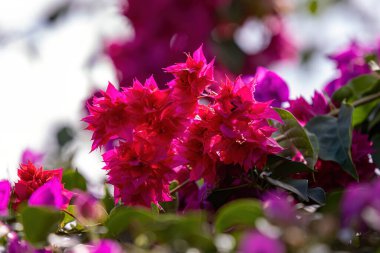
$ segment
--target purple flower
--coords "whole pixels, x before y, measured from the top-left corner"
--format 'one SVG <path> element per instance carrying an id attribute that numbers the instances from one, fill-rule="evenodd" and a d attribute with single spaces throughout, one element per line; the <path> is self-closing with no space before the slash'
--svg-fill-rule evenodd
<path id="1" fill-rule="evenodd" d="M 170 80 L 170 75 L 161 71 L 161 67 L 168 66 L 173 62 L 179 62 L 183 57 L 183 52 L 193 51 L 203 43 L 206 56 L 210 56 L 215 51 L 220 57 L 217 65 L 223 68 L 230 68 L 231 72 L 248 74 L 261 65 L 267 66 L 275 61 L 295 58 L 297 54 L 297 49 L 286 28 L 285 22 L 277 12 L 281 10 L 271 1 L 234 1 L 205 0 L 179 1 L 153 0 L 149 2 L 154 8 L 147 8 L 144 1 L 134 0 L 124 1 L 123 13 L 133 25 L 134 31 L 134 38 L 128 40 L 122 39 L 111 41 L 106 44 L 106 52 L 110 57 L 115 68 L 121 86 L 129 86 L 134 78 L 141 80 L 153 74 L 160 86 L 164 88 L 164 83 Z M 228 56 L 235 31 L 251 16 L 256 16 L 257 14 L 268 32 L 261 40 L 268 42 L 264 49 L 254 54 L 248 54 L 240 51 L 239 57 L 234 64 L 228 64 L 224 56 Z M 238 7 L 245 10 L 237 21 L 230 12 L 236 8 L 236 2 Z"/>
<path id="2" fill-rule="evenodd" d="M 107 214 L 104 208 L 98 200 L 93 196 L 85 192 L 77 191 L 75 197 L 74 204 L 76 217 L 83 223 L 85 224 L 102 222 L 106 218 Z"/>
<path id="3" fill-rule="evenodd" d="M 330 59 L 336 62 L 339 73 L 338 77 L 327 84 L 324 88 L 325 92 L 330 96 L 338 89 L 347 84 L 349 80 L 358 76 L 369 73 L 371 71 L 367 63 L 366 64 L 365 56 L 375 52 L 379 49 L 366 47 L 355 42 L 352 42 L 348 48 L 342 51 L 335 54 L 329 56 Z"/>
<path id="4" fill-rule="evenodd" d="M 284 224 L 288 224 L 294 222 L 296 217 L 296 214 L 294 206 L 289 200 L 287 194 L 283 192 L 279 192 L 275 191 L 276 192 L 269 192 L 264 196 L 263 203 L 263 207 L 265 215 L 271 220 L 278 223 Z"/>
<path id="5" fill-rule="evenodd" d="M 9 181 L 7 180 L 3 180 L 1 181 L 0 182 L 0 216 L 7 216 L 8 214 L 8 206 L 10 198 L 11 192 L 11 185 Z"/>
<path id="6" fill-rule="evenodd" d="M 378 179 L 371 183 L 350 185 L 344 193 L 341 204 L 342 222 L 343 227 L 354 227 L 364 231 L 367 227 L 371 227 L 379 231 L 380 231 L 380 179 Z"/>
<path id="7" fill-rule="evenodd" d="M 30 149 L 25 149 L 22 154 L 21 159 L 21 163 L 23 164 L 27 164 L 29 161 L 37 166 L 39 166 L 41 165 L 43 160 L 44 154 L 42 153 L 37 152 Z"/>
<path id="8" fill-rule="evenodd" d="M 40 187 L 33 193 L 29 199 L 28 204 L 31 206 L 47 206 L 52 207 L 58 209 L 65 209 L 67 206 L 71 198 L 72 194 L 71 192 L 64 189 L 59 179 L 55 177 L 46 183 Z"/>
<path id="9" fill-rule="evenodd" d="M 361 217 L 363 210 L 371 203 L 372 195 L 371 188 L 369 184 L 359 184 L 355 185 L 352 185 L 346 189 L 343 196 L 341 205 L 342 217 L 342 224 L 344 227 L 351 226 L 358 226 L 363 227 L 363 223 Z"/>
<path id="10" fill-rule="evenodd" d="M 269 237 L 258 232 L 252 232 L 244 237 L 241 242 L 240 244 L 239 251 L 241 253 L 285 253 L 285 248 L 283 244 L 283 243 L 278 240 Z"/>
<path id="11" fill-rule="evenodd" d="M 12 231 L 9 241 L 8 245 L 7 250 L 8 253 L 50 253 L 53 251 L 46 249 L 36 249 L 27 242 L 24 240 L 20 240 L 18 236 L 13 232 Z"/>
<path id="12" fill-rule="evenodd" d="M 263 67 L 259 67 L 256 72 L 255 78 L 257 83 L 255 87 L 255 99 L 261 102 L 265 102 L 270 100 L 274 100 L 271 105 L 276 107 L 280 107 L 282 103 L 288 101 L 289 97 L 289 89 L 285 81 L 279 76 L 275 73 Z"/>
<path id="13" fill-rule="evenodd" d="M 105 240 L 103 239 L 98 242 L 91 247 L 89 253 L 124 253 L 123 249 L 122 248 L 119 244 L 114 241 L 110 240 Z"/>

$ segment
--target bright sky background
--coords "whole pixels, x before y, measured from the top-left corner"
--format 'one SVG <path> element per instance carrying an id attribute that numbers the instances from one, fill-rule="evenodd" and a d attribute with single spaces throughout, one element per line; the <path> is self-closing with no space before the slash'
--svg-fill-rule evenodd
<path id="1" fill-rule="evenodd" d="M 93 56 L 102 50 L 102 40 L 121 35 L 126 36 L 129 30 L 127 22 L 117 14 L 116 0 L 72 0 L 77 11 L 51 27 L 41 26 L 41 19 L 49 9 L 64 2 L 59 0 L 35 0 L 31 1 L 19 0 L 0 0 L 0 116 L 0 178 L 16 179 L 16 172 L 22 150 L 28 147 L 39 151 L 50 150 L 52 134 L 59 124 L 70 124 L 79 130 L 84 128 L 81 122 L 83 102 L 94 87 L 106 88 L 108 81 L 116 83 L 115 74 L 107 57 L 98 57 L 91 71 L 85 67 Z M 307 97 L 311 95 L 313 90 L 320 87 L 335 75 L 334 65 L 326 59 L 325 55 L 341 48 L 354 38 L 360 41 L 374 42 L 380 35 L 380 0 L 350 0 L 351 8 L 346 4 L 339 4 L 316 16 L 300 12 L 288 16 L 289 29 L 301 48 L 308 46 L 317 48 L 319 52 L 312 60 L 309 65 L 301 67 L 298 63 L 277 65 L 272 67 L 286 80 L 291 88 L 291 96 L 295 97 L 301 94 Z M 90 134 L 80 130 L 81 135 L 76 146 L 79 151 L 74 163 L 86 177 L 95 182 L 103 179 L 102 163 L 98 152 L 90 153 Z M 12 36 L 11 40 L 6 40 L 9 36 L 2 39 L 3 34 Z"/>

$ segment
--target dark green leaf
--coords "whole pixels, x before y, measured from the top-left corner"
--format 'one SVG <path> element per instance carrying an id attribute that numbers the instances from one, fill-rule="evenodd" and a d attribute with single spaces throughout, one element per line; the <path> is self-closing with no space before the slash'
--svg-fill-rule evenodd
<path id="1" fill-rule="evenodd" d="M 85 178 L 76 170 L 70 169 L 65 169 L 62 177 L 62 181 L 64 184 L 65 188 L 69 190 L 78 189 L 85 191 L 86 191 L 87 187 Z"/>
<path id="2" fill-rule="evenodd" d="M 28 241 L 37 246 L 41 246 L 45 244 L 47 236 L 51 233 L 54 233 L 59 227 L 59 225 L 62 220 L 64 216 L 61 212 L 53 209 L 42 207 L 25 207 L 21 212 L 21 222 L 23 225 L 25 236 Z"/>
<path id="3" fill-rule="evenodd" d="M 289 111 L 279 108 L 274 108 L 283 120 L 283 124 L 277 123 L 275 125 L 279 130 L 279 132 L 287 139 L 285 140 L 289 142 L 297 148 L 301 152 L 309 167 L 313 169 L 319 155 L 315 151 L 311 141 L 309 138 L 308 134 L 303 127 L 299 124 L 297 120 Z M 286 148 L 288 146 L 283 146 Z"/>
<path id="4" fill-rule="evenodd" d="M 318 116 L 310 120 L 306 126 L 306 128 L 317 136 L 320 148 L 319 155 L 322 160 L 334 161 L 340 164 L 343 170 L 350 174 L 353 178 L 358 179 L 357 171 L 351 157 L 352 125 L 352 118 L 353 106 L 342 104 L 339 114 L 337 118 L 329 116 Z"/>
<path id="5" fill-rule="evenodd" d="M 326 195 L 325 191 L 321 188 L 319 187 L 315 187 L 317 188 L 312 188 L 308 190 L 308 194 L 309 198 L 317 203 L 317 204 L 322 205 L 326 202 Z"/>
<path id="6" fill-rule="evenodd" d="M 308 194 L 308 180 L 303 179 L 297 180 L 282 181 L 269 177 L 265 177 L 266 180 L 271 184 L 278 187 L 291 192 L 295 194 L 303 201 L 309 201 Z"/>
<path id="7" fill-rule="evenodd" d="M 286 178 L 291 175 L 296 173 L 303 172 L 314 172 L 310 168 L 303 163 L 299 162 L 296 162 L 280 156 L 273 155 L 269 155 L 268 157 L 267 164 L 268 169 L 272 172 L 270 176 L 277 179 L 282 178 Z"/>
<path id="8" fill-rule="evenodd" d="M 317 136 L 315 134 L 311 133 L 305 129 L 305 130 L 307 133 L 313 147 L 315 153 L 318 154 L 319 154 L 319 144 Z"/>
<path id="9" fill-rule="evenodd" d="M 372 155 L 373 160 L 380 169 L 380 134 L 376 134 L 371 140 L 373 143 L 374 153 Z"/>
<path id="10" fill-rule="evenodd" d="M 62 147 L 69 143 L 74 139 L 74 134 L 75 136 L 74 130 L 70 127 L 65 126 L 61 128 L 60 128 L 57 133 L 56 135 L 57 141 L 60 147 Z"/>
<path id="11" fill-rule="evenodd" d="M 260 202 L 255 200 L 241 199 L 240 200 L 236 200 L 225 205 L 218 211 L 215 221 L 215 228 L 216 232 L 221 233 L 226 232 L 231 229 L 244 228 L 253 228 L 255 225 L 256 219 L 262 216 L 262 210 Z"/>
<path id="12" fill-rule="evenodd" d="M 375 108 L 371 114 L 371 118 L 368 119 L 369 121 L 368 129 L 371 131 L 373 129 L 378 125 L 380 124 L 380 104 L 378 104 L 376 108 Z"/>

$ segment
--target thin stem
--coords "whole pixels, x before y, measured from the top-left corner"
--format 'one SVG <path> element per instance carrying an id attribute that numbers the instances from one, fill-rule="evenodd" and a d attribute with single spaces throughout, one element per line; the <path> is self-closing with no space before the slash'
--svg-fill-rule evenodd
<path id="1" fill-rule="evenodd" d="M 274 140 L 279 143 L 280 142 L 287 139 L 287 136 L 282 134 L 281 135 L 274 137 Z"/>
<path id="2" fill-rule="evenodd" d="M 236 186 L 229 187 L 216 189 L 215 188 L 214 192 L 218 192 L 225 191 L 234 190 L 244 188 L 249 186 L 253 186 L 255 184 L 249 183 L 245 184 L 244 184 Z"/>
<path id="3" fill-rule="evenodd" d="M 61 210 L 76 220 L 78 220 L 74 215 L 66 210 Z"/>
<path id="4" fill-rule="evenodd" d="M 360 105 L 366 104 L 380 98 L 380 92 L 373 94 L 362 98 L 357 100 L 351 104 L 353 105 L 351 106 L 355 107 L 362 106 Z M 339 114 L 339 109 L 334 109 L 336 110 L 332 110 L 328 115 L 333 116 L 335 116 Z"/>
<path id="5" fill-rule="evenodd" d="M 177 186 L 171 190 L 170 189 L 170 194 L 172 194 L 176 192 L 184 186 L 190 182 L 190 179 L 185 180 L 182 184 L 181 184 Z"/>

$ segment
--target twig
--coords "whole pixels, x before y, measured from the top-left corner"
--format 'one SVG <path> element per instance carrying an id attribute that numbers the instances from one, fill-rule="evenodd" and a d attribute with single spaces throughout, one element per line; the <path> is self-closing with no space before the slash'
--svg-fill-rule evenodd
<path id="1" fill-rule="evenodd" d="M 190 179 L 185 180 L 182 184 L 181 184 L 177 186 L 171 190 L 170 189 L 170 194 L 172 194 L 176 192 L 188 183 L 190 182 Z"/>
<path id="2" fill-rule="evenodd" d="M 362 105 L 373 101 L 380 98 L 380 92 L 373 94 L 362 98 L 357 100 L 354 102 L 352 104 L 353 107 L 357 107 Z M 335 116 L 339 114 L 339 109 L 334 109 L 336 110 L 333 110 L 329 113 L 327 114 L 330 116 Z"/>
<path id="3" fill-rule="evenodd" d="M 74 215 L 66 210 L 61 210 L 76 220 L 78 220 Z"/>
<path id="4" fill-rule="evenodd" d="M 282 141 L 287 139 L 287 136 L 282 134 L 281 135 L 274 137 L 274 140 L 278 143 Z"/>
<path id="5" fill-rule="evenodd" d="M 244 184 L 236 186 L 229 187 L 225 188 L 221 188 L 213 190 L 214 192 L 218 192 L 225 191 L 234 190 L 244 188 L 249 186 L 253 186 L 255 184 L 249 183 L 245 184 Z"/>

